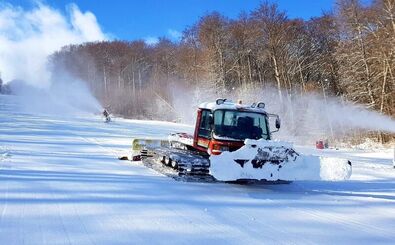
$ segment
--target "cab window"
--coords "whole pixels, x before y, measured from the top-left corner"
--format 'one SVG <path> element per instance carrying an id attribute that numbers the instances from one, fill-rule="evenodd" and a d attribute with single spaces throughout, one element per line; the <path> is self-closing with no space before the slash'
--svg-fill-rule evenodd
<path id="1" fill-rule="evenodd" d="M 206 138 L 211 138 L 211 129 L 210 118 L 211 112 L 208 110 L 203 110 L 202 112 L 201 119 L 199 127 L 198 136 Z"/>

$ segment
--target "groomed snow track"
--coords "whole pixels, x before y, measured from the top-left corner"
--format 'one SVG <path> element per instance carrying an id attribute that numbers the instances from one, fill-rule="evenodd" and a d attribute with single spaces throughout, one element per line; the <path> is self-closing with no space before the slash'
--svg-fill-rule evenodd
<path id="1" fill-rule="evenodd" d="M 140 164 L 117 160 L 117 156 L 125 154 L 130 148 L 130 137 L 165 137 L 172 132 L 185 132 L 193 128 L 183 125 L 159 122 L 125 120 L 116 118 L 110 123 L 103 123 L 102 119 L 86 115 L 62 117 L 51 115 L 37 115 L 21 109 L 16 97 L 0 96 L 0 152 L 4 157 L 0 157 L 0 244 L 203 244 L 392 244 L 395 240 L 395 173 L 392 164 L 392 151 L 325 150 L 319 153 L 329 156 L 336 156 L 349 159 L 353 162 L 353 174 L 349 182 L 322 182 L 312 181 L 294 182 L 289 185 L 234 185 L 219 183 L 200 183 L 176 181 Z M 297 149 L 297 151 L 317 153 L 313 148 Z"/>

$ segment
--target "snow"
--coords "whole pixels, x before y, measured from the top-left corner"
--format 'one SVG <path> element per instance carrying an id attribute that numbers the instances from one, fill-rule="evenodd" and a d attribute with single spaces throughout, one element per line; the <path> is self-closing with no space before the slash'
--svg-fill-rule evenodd
<path id="1" fill-rule="evenodd" d="M 10 157 L 11 157 L 11 156 L 8 149 L 6 148 L 0 147 L 0 161 L 2 161 Z"/>
<path id="2" fill-rule="evenodd" d="M 251 105 L 241 104 L 235 103 L 231 101 L 225 101 L 225 102 L 221 104 L 217 104 L 216 102 L 205 102 L 200 104 L 199 107 L 199 108 L 203 109 L 207 109 L 213 111 L 220 109 L 237 110 L 242 109 L 254 112 L 266 113 L 264 109 L 263 108 L 253 107 Z"/>
<path id="3" fill-rule="evenodd" d="M 290 142 L 281 141 L 273 140 L 260 140 L 246 139 L 243 143 L 247 146 L 254 146 L 254 145 L 262 147 L 278 147 L 293 148 L 293 144 Z"/>
<path id="4" fill-rule="evenodd" d="M 365 150 L 328 150 L 320 151 L 307 147 L 296 146 L 298 152 L 350 159 L 353 163 L 353 173 L 350 180 L 344 182 L 296 181 L 288 185 L 236 185 L 221 183 L 195 183 L 175 181 L 137 163 L 116 160 L 117 157 L 130 150 L 132 138 L 165 138 L 171 132 L 192 132 L 194 127 L 170 123 L 116 119 L 110 123 L 104 123 L 102 118 L 89 115 L 62 116 L 33 114 L 19 110 L 16 97 L 0 96 L 0 147 L 2 155 L 7 152 L 8 157 L 0 161 L 0 244 L 213 244 L 392 244 L 395 239 L 395 172 L 392 166 L 392 151 L 372 152 Z"/>
<path id="5" fill-rule="evenodd" d="M 239 179 L 252 179 L 276 181 L 279 180 L 291 181 L 300 180 L 316 180 L 337 181 L 350 179 L 352 169 L 347 159 L 322 157 L 302 154 L 298 155 L 293 153 L 287 155 L 288 149 L 293 149 L 292 143 L 278 141 L 256 140 L 247 139 L 244 146 L 239 150 L 232 152 L 224 152 L 220 155 L 212 155 L 210 158 L 210 174 L 219 180 L 226 181 L 231 181 Z M 279 165 L 267 163 L 258 168 L 254 168 L 252 161 L 255 159 L 271 159 L 276 156 L 285 161 Z M 245 160 L 243 166 L 236 164 L 235 160 Z"/>
<path id="6" fill-rule="evenodd" d="M 191 134 L 181 133 L 175 133 L 168 136 L 168 141 L 171 142 L 180 142 L 182 144 L 192 146 L 193 144 L 193 136 Z"/>

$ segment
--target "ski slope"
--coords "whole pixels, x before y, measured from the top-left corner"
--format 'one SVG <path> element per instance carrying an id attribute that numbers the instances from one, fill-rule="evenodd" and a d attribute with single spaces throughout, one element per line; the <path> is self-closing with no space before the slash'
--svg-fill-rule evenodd
<path id="1" fill-rule="evenodd" d="M 344 150 L 330 150 L 318 152 L 323 155 L 349 158 L 353 163 L 353 173 L 349 182 L 297 182 L 287 185 L 235 185 L 220 183 L 197 183 L 177 182 L 137 163 L 116 160 L 129 149 L 132 137 L 165 137 L 171 132 L 192 130 L 191 126 L 160 122 L 117 119 L 107 125 L 99 116 L 77 115 L 66 117 L 51 115 L 37 115 L 24 111 L 19 107 L 17 97 L 0 96 L 0 244 L 263 244 L 393 244 L 395 240 L 395 171 L 392 167 L 392 151 L 373 152 Z M 318 153 L 314 149 L 299 147 L 302 152 Z"/>

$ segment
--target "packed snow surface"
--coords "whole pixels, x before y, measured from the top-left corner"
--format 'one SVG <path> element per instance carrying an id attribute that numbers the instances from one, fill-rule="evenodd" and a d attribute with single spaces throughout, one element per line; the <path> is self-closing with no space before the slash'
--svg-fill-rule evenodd
<path id="1" fill-rule="evenodd" d="M 353 172 L 350 181 L 329 182 L 317 181 L 296 181 L 287 185 L 236 185 L 221 183 L 196 183 L 175 181 L 137 163 L 116 160 L 118 156 L 130 151 L 132 138 L 166 138 L 170 132 L 192 132 L 193 128 L 189 126 L 163 122 L 124 120 L 116 118 L 110 123 L 103 123 L 103 118 L 91 115 L 58 116 L 35 114 L 19 109 L 17 97 L 0 96 L 0 155 L 7 154 L 0 160 L 0 244 L 223 244 L 393 244 L 395 240 L 395 171 L 392 165 L 392 151 L 386 150 L 371 152 L 367 150 L 330 150 L 318 151 L 309 147 L 296 147 L 297 152 L 349 159 L 353 162 Z"/>
<path id="2" fill-rule="evenodd" d="M 347 159 L 332 158 L 309 155 L 299 154 L 292 152 L 293 148 L 292 144 L 286 142 L 274 141 L 263 140 L 246 140 L 244 146 L 238 150 L 233 152 L 224 152 L 220 155 L 214 155 L 210 157 L 210 174 L 214 176 L 217 180 L 228 181 L 243 179 L 253 179 L 273 181 L 282 180 L 288 181 L 303 180 L 316 180 L 335 181 L 348 180 L 352 174 L 352 169 Z M 254 166 L 253 160 L 262 160 L 279 159 L 284 159 L 280 164 L 271 164 L 266 162 L 261 166 Z M 246 160 L 240 165 L 235 161 Z"/>

